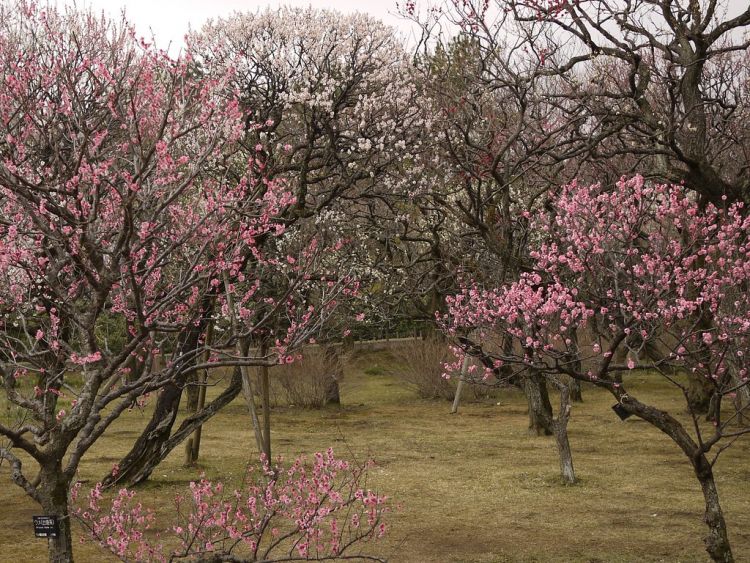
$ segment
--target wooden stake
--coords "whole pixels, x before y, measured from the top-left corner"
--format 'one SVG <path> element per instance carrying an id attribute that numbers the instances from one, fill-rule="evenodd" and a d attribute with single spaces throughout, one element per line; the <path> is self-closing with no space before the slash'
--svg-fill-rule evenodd
<path id="1" fill-rule="evenodd" d="M 457 413 L 463 386 L 464 386 L 470 359 L 468 354 L 466 354 L 463 361 L 460 374 L 459 379 L 450 413 L 453 414 Z"/>

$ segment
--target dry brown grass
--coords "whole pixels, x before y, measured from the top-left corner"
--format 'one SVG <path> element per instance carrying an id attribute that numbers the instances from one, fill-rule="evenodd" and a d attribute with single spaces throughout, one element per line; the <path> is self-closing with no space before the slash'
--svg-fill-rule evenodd
<path id="1" fill-rule="evenodd" d="M 575 407 L 569 430 L 580 485 L 568 488 L 560 483 L 553 439 L 528 437 L 524 397 L 510 390 L 499 399 L 462 405 L 458 415 L 449 415 L 447 402 L 422 400 L 390 374 L 365 375 L 364 371 L 374 365 L 394 365 L 385 354 L 364 354 L 348 365 L 342 389 L 343 407 L 315 411 L 277 407 L 273 412 L 273 452 L 289 457 L 333 445 L 339 457 L 374 457 L 377 463 L 370 482 L 404 506 L 390 517 L 391 531 L 385 550 L 393 562 L 610 561 L 704 561 L 701 492 L 685 459 L 669 439 L 639 420 L 620 422 L 611 410 L 612 398 L 598 390 L 584 389 L 584 403 Z M 245 463 L 256 454 L 245 406 L 239 399 L 205 427 L 201 467 L 182 468 L 182 451 L 175 451 L 158 469 L 147 489 L 147 500 L 167 508 L 175 491 L 202 472 L 231 483 L 241 475 Z M 750 561 L 750 443 L 750 439 L 732 446 L 717 463 L 716 474 L 737 561 Z M 46 542 L 33 539 L 31 516 L 39 511 L 9 480 L 6 466 L 0 469 L 0 561 L 44 561 Z M 124 417 L 89 455 L 80 471 L 82 479 L 97 480 L 127 450 L 149 414 L 133 412 Z M 681 399 L 659 380 L 638 374 L 630 383 L 634 395 L 650 398 L 658 405 L 680 414 Z M 108 561 L 96 547 L 76 546 L 79 561 Z"/>

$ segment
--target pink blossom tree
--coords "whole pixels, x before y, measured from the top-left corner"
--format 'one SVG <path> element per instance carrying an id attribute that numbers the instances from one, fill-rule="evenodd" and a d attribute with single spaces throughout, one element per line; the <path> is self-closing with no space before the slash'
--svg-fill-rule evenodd
<path id="1" fill-rule="evenodd" d="M 295 299 L 300 311 L 313 302 L 319 312 L 333 301 L 327 283 L 338 278 L 361 279 L 367 268 L 352 257 L 368 254 L 357 217 L 370 212 L 372 204 L 390 196 L 403 164 L 413 150 L 423 144 L 420 123 L 423 117 L 408 57 L 393 32 L 377 20 L 363 14 L 346 15 L 326 10 L 284 8 L 253 13 L 239 13 L 212 21 L 188 37 L 188 48 L 198 70 L 208 76 L 232 76 L 226 86 L 228 98 L 238 96 L 245 121 L 243 135 L 238 148 L 254 161 L 265 178 L 282 181 L 294 197 L 294 204 L 285 208 L 277 219 L 286 226 L 284 237 L 257 237 L 256 242 L 266 256 L 287 264 L 281 277 L 272 268 L 254 296 L 279 302 L 281 294 Z M 164 457 L 243 390 L 239 369 L 220 397 L 190 415 L 178 427 L 174 424 L 182 396 L 187 389 L 189 412 L 197 406 L 195 381 L 180 381 L 160 397 L 143 436 L 120 462 L 119 482 L 134 484 L 145 479 Z M 256 349 L 273 348 L 276 337 L 282 338 L 291 325 L 285 311 L 266 320 L 264 331 L 256 331 L 249 345 Z M 313 239 L 317 240 L 316 258 L 299 252 Z M 268 395 L 268 375 L 261 367 L 260 396 Z M 342 285 L 337 284 L 339 305 L 346 300 Z M 256 307 L 256 314 L 243 323 L 266 317 Z M 339 393 L 334 385 L 330 395 L 334 401 Z M 112 474 L 103 481 L 108 485 L 116 480 Z M 218 317 L 214 303 L 208 316 Z M 286 262 L 288 254 L 297 261 L 292 265 Z M 325 330 L 315 336 L 323 342 Z M 270 409 L 263 408 L 264 420 Z"/>
<path id="2" fill-rule="evenodd" d="M 748 378 L 744 361 L 750 342 L 749 302 L 744 288 L 750 274 L 750 219 L 744 218 L 742 202 L 723 208 L 698 205 L 682 186 L 649 185 L 640 177 L 621 180 L 613 191 L 573 183 L 563 188 L 552 202 L 550 210 L 531 220 L 534 231 L 531 269 L 513 283 L 497 288 L 483 288 L 470 284 L 450 301 L 450 313 L 443 318 L 449 331 L 473 329 L 480 344 L 485 335 L 498 331 L 511 335 L 517 341 L 513 353 L 489 354 L 499 364 L 506 364 L 525 377 L 540 375 L 552 381 L 564 374 L 608 390 L 615 397 L 620 414 L 638 416 L 668 435 L 687 456 L 702 487 L 706 504 L 705 519 L 710 531 L 704 542 L 709 555 L 716 561 L 732 561 L 732 555 L 712 469 L 719 454 L 750 427 L 738 424 L 747 405 L 734 406 L 729 399 L 747 390 Z M 714 389 L 713 425 L 707 429 L 696 412 L 691 410 L 692 427 L 687 427 L 672 415 L 629 393 L 622 375 L 634 369 L 654 370 L 688 397 L 686 382 L 674 369 L 701 374 Z M 583 328 L 593 335 L 589 343 L 576 343 L 571 335 Z M 647 341 L 660 351 L 659 357 L 645 358 L 642 352 Z M 699 320 L 708 312 L 715 321 L 708 331 Z M 618 364 L 614 359 L 623 347 L 627 352 L 626 361 Z"/>
<path id="3" fill-rule="evenodd" d="M 422 26 L 425 50 L 454 35 L 473 50 L 474 57 L 452 56 L 469 77 L 466 88 L 449 97 L 452 122 L 465 134 L 455 136 L 452 155 L 463 157 L 463 169 L 474 176 L 470 191 L 481 204 L 511 179 L 539 201 L 551 184 L 569 182 L 572 178 L 613 185 L 622 174 L 643 174 L 656 181 L 682 183 L 706 202 L 747 201 L 749 192 L 748 159 L 747 95 L 750 10 L 746 3 L 723 0 L 674 1 L 540 0 L 447 0 L 439 2 L 405 2 L 403 12 Z M 692 409 L 708 412 L 711 400 L 710 389 L 701 378 L 692 378 L 689 390 Z M 499 248 L 512 250 L 519 237 L 511 231 L 503 232 L 513 221 L 507 216 L 486 230 L 498 237 Z M 493 129 L 485 116 L 494 114 L 504 127 Z M 438 88 L 450 94 L 450 81 L 438 81 Z M 480 69 L 472 78 L 472 64 Z M 489 179 L 500 179 L 495 189 Z M 521 200 L 510 187 L 512 199 Z M 711 318 L 702 319 L 709 330 Z M 477 181 L 485 173 L 484 186 Z M 499 102 L 487 104 L 494 96 Z"/>
<path id="4" fill-rule="evenodd" d="M 282 183 L 263 178 L 261 161 L 236 148 L 247 119 L 231 86 L 231 73 L 206 75 L 197 71 L 190 55 L 175 60 L 137 38 L 126 22 L 114 23 L 87 13 L 39 8 L 35 3 L 20 1 L 0 7 L 0 140 L 0 372 L 4 393 L 16 416 L 0 426 L 0 460 L 9 463 L 12 480 L 59 522 L 60 533 L 50 540 L 50 561 L 72 561 L 68 491 L 83 456 L 120 415 L 152 393 L 175 393 L 190 373 L 212 367 L 274 364 L 286 358 L 331 309 L 313 309 L 283 294 L 263 301 L 254 298 L 264 270 L 280 269 L 280 262 L 262 253 L 258 240 L 283 236 L 286 226 L 277 218 L 296 201 Z M 290 321 L 286 331 L 263 358 L 233 351 L 235 344 L 249 338 L 281 310 Z M 226 319 L 236 314 L 240 319 L 218 344 L 206 343 L 206 316 L 212 302 L 217 302 Z M 113 321 L 123 327 L 121 345 L 112 350 L 102 328 Z M 305 276 L 297 276 L 286 287 L 290 292 Z M 154 362 L 156 356 L 168 357 L 163 367 Z"/>

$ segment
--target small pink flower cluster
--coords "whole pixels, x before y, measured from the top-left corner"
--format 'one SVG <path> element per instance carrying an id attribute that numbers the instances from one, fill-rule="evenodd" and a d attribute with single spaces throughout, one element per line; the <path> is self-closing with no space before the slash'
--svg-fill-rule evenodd
<path id="1" fill-rule="evenodd" d="M 97 483 L 95 487 L 89 491 L 87 502 L 84 506 L 75 506 L 72 513 L 87 529 L 92 539 L 124 561 L 166 561 L 167 559 L 163 554 L 163 546 L 153 544 L 146 539 L 145 532 L 151 528 L 155 519 L 154 512 L 143 508 L 140 502 L 134 502 L 135 492 L 122 488 L 116 495 L 109 510 L 103 510 L 100 503 L 103 499 L 101 484 Z M 80 481 L 71 490 L 71 500 L 77 501 L 80 486 Z"/>

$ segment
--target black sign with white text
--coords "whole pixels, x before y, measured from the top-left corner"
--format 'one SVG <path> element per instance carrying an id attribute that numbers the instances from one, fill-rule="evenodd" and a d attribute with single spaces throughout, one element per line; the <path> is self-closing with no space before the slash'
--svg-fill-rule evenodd
<path id="1" fill-rule="evenodd" d="M 35 536 L 42 538 L 54 538 L 58 537 L 59 531 L 57 516 L 33 516 L 33 521 Z"/>

